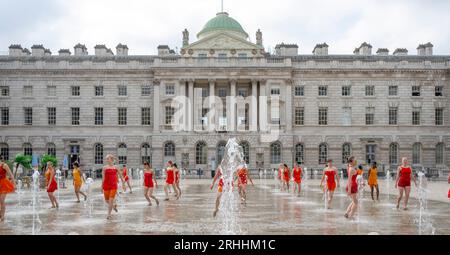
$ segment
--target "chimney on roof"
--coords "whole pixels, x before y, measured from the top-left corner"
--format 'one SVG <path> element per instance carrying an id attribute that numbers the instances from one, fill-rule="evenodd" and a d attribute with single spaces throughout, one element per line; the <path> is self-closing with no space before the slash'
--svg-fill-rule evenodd
<path id="1" fill-rule="evenodd" d="M 42 46 L 44 45 L 34 45 L 31 47 L 32 51 L 32 56 L 36 56 L 38 57 L 43 56 L 45 55 L 45 51 L 46 49 Z"/>
<path id="2" fill-rule="evenodd" d="M 432 56 L 433 54 L 433 43 L 432 45 L 429 41 L 428 43 L 424 45 L 425 49 L 425 55 L 428 56 Z"/>
<path id="3" fill-rule="evenodd" d="M 425 56 L 425 46 L 424 44 L 420 44 L 417 48 L 417 55 L 420 56 Z"/>
<path id="4" fill-rule="evenodd" d="M 87 49 L 86 46 L 79 43 L 78 44 L 74 46 L 74 55 L 77 56 L 83 56 L 88 55 Z"/>
<path id="5" fill-rule="evenodd" d="M 45 49 L 44 52 L 44 56 L 51 56 L 52 54 L 53 53 L 49 50 L 51 49 Z"/>
<path id="6" fill-rule="evenodd" d="M 9 56 L 22 56 L 23 54 L 23 49 L 21 45 L 19 44 L 13 44 L 9 46 Z"/>
<path id="7" fill-rule="evenodd" d="M 124 45 L 120 43 L 116 46 L 116 55 L 119 56 L 128 56 L 128 49 L 127 45 Z"/>
<path id="8" fill-rule="evenodd" d="M 376 53 L 377 53 L 378 56 L 388 56 L 389 54 L 389 50 L 386 48 L 379 48 Z"/>
<path id="9" fill-rule="evenodd" d="M 354 54 L 357 55 L 363 55 L 367 56 L 372 54 L 372 46 L 369 44 L 365 42 L 363 43 L 362 43 L 360 47 L 355 49 Z"/>
<path id="10" fill-rule="evenodd" d="M 394 56 L 404 56 L 408 55 L 408 50 L 404 48 L 397 48 L 393 53 Z"/>
<path id="11" fill-rule="evenodd" d="M 158 56 L 165 56 L 170 55 L 170 49 L 168 45 L 160 45 L 157 47 L 158 51 Z"/>
<path id="12" fill-rule="evenodd" d="M 106 56 L 107 54 L 107 50 L 108 50 L 106 46 L 104 45 L 97 45 L 93 48 L 95 48 L 95 56 Z"/>
<path id="13" fill-rule="evenodd" d="M 329 46 L 325 43 L 321 44 L 317 44 L 313 50 L 313 54 L 316 55 L 328 55 L 328 48 Z"/>
<path id="14" fill-rule="evenodd" d="M 276 44 L 275 51 L 276 55 L 279 56 L 297 56 L 298 54 L 298 48 L 299 48 L 297 44 L 286 44 L 282 43 L 277 45 Z"/>
<path id="15" fill-rule="evenodd" d="M 71 53 L 69 49 L 61 49 L 59 51 L 58 50 L 59 56 L 70 56 L 71 54 Z"/>
<path id="16" fill-rule="evenodd" d="M 28 56 L 32 54 L 31 53 L 27 48 L 24 48 L 22 52 L 23 57 L 24 56 Z"/>

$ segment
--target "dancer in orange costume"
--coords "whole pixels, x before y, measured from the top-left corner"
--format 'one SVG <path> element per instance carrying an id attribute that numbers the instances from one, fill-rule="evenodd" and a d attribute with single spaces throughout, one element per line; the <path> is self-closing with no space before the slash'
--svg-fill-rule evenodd
<path id="1" fill-rule="evenodd" d="M 252 179 L 251 179 L 247 169 L 246 165 L 244 165 L 240 167 L 236 173 L 237 174 L 238 182 L 238 188 L 241 199 L 241 202 L 244 203 L 246 202 L 246 198 L 247 192 L 246 187 L 248 182 L 247 179 L 250 181 L 253 186 L 254 186 Z"/>
<path id="2" fill-rule="evenodd" d="M 154 170 L 150 166 L 149 162 L 145 161 L 144 164 L 144 195 L 148 202 L 150 207 L 152 205 L 151 200 L 152 197 L 155 200 L 157 205 L 159 205 L 159 201 L 153 194 L 154 186 L 155 188 L 157 187 L 157 183 L 155 174 Z"/>
<path id="3" fill-rule="evenodd" d="M 347 208 L 346 212 L 344 216 L 349 219 L 353 218 L 354 215 L 357 210 L 358 204 L 357 191 L 358 193 L 358 185 L 356 179 L 358 175 L 356 170 L 355 169 L 356 161 L 353 155 L 348 160 L 348 168 L 347 166 L 348 180 L 346 190 L 348 195 L 351 199 L 351 202 Z"/>
<path id="4" fill-rule="evenodd" d="M 339 180 L 337 172 L 337 169 L 332 165 L 332 161 L 330 158 L 327 163 L 327 167 L 323 170 L 323 175 L 320 184 L 320 186 L 324 188 L 324 192 L 327 192 L 328 201 L 327 202 L 327 208 L 329 209 L 331 208 L 331 204 L 336 186 L 339 185 Z M 327 179 L 326 184 L 326 189 L 323 185 L 323 183 L 326 175 Z"/>
<path id="5" fill-rule="evenodd" d="M 170 186 L 174 189 L 175 193 L 175 195 L 178 199 L 178 190 L 174 187 L 175 177 L 175 170 L 172 161 L 168 161 L 166 171 L 166 182 L 164 188 L 165 194 L 166 196 L 165 201 L 169 201 L 168 190 L 169 186 Z"/>
<path id="6" fill-rule="evenodd" d="M 107 165 L 105 165 L 102 170 L 102 185 L 105 202 L 108 204 L 108 213 L 107 218 L 108 220 L 112 219 L 111 213 L 113 209 L 118 213 L 117 205 L 115 199 L 118 187 L 118 176 L 121 180 L 124 187 L 125 185 L 122 174 L 116 165 L 114 165 L 116 159 L 113 155 L 109 154 L 106 157 Z"/>
<path id="7" fill-rule="evenodd" d="M 127 174 L 128 171 L 126 165 L 123 165 L 122 171 L 123 179 L 128 186 L 130 190 L 130 194 L 132 194 L 132 188 L 130 183 L 129 176 Z M 124 192 L 126 191 L 126 187 L 124 184 Z"/>
<path id="8" fill-rule="evenodd" d="M 14 192 L 15 188 L 14 184 L 15 182 L 14 176 L 11 171 L 9 167 L 5 162 L 3 157 L 0 153 L 0 222 L 3 222 L 5 220 L 6 204 L 5 202 L 7 194 Z"/>
<path id="9" fill-rule="evenodd" d="M 368 175 L 368 185 L 370 186 L 371 192 L 371 196 L 373 201 L 375 201 L 374 196 L 374 188 L 376 191 L 376 200 L 379 201 L 379 188 L 377 178 L 377 164 L 378 163 L 374 162 L 369 170 Z"/>
<path id="10" fill-rule="evenodd" d="M 77 203 L 80 203 L 80 199 L 79 196 L 80 194 L 84 196 L 84 200 L 86 201 L 87 197 L 87 195 L 81 191 L 82 183 L 86 181 L 85 180 L 82 171 L 79 167 L 79 165 L 76 161 L 73 165 L 74 168 L 73 169 L 72 176 L 73 174 L 73 183 L 75 192 L 77 199 Z"/>
<path id="11" fill-rule="evenodd" d="M 213 217 L 215 217 L 216 216 L 219 209 L 220 204 L 220 200 L 222 196 L 224 183 L 222 171 L 220 164 L 215 173 L 212 184 L 210 185 L 210 189 L 212 190 L 217 179 L 219 179 L 217 193 L 215 205 L 215 209 L 213 213 Z"/>
<path id="12" fill-rule="evenodd" d="M 412 169 L 411 168 L 408 164 L 407 158 L 403 156 L 402 161 L 402 165 L 398 167 L 396 183 L 395 184 L 395 188 L 399 188 L 399 196 L 397 202 L 397 209 L 399 209 L 400 203 L 402 199 L 403 195 L 405 192 L 404 208 L 402 209 L 407 210 L 407 206 L 410 193 L 411 189 L 411 178 L 412 178 L 417 188 L 417 183 L 415 177 L 412 173 Z"/>
<path id="13" fill-rule="evenodd" d="M 293 171 L 294 186 L 295 184 L 294 189 L 294 193 L 295 193 L 296 188 L 298 192 L 298 196 L 300 196 L 301 189 L 302 173 L 303 170 L 302 169 L 299 165 L 297 162 L 294 166 Z"/>
<path id="14" fill-rule="evenodd" d="M 178 190 L 178 194 L 177 198 L 178 200 L 181 196 L 181 189 L 179 185 L 180 183 L 180 171 L 176 163 L 173 164 L 175 173 L 174 175 L 175 177 L 174 184 L 174 188 Z"/>
<path id="15" fill-rule="evenodd" d="M 53 167 L 53 163 L 50 161 L 48 161 L 47 164 L 47 169 L 45 173 L 46 180 L 46 184 L 48 196 L 52 204 L 52 207 L 50 208 L 59 208 L 59 205 L 57 199 L 54 194 L 54 192 L 58 189 L 56 180 L 55 175 L 55 171 Z"/>

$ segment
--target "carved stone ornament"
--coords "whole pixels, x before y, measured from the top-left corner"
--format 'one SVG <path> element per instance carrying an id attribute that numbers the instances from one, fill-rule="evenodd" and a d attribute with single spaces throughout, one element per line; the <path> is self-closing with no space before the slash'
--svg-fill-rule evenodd
<path id="1" fill-rule="evenodd" d="M 214 55 L 215 54 L 215 50 L 213 49 L 212 49 L 209 51 L 210 55 Z"/>
<path id="2" fill-rule="evenodd" d="M 185 49 L 181 49 L 180 53 L 183 55 L 186 54 L 186 50 Z"/>
<path id="3" fill-rule="evenodd" d="M 260 54 L 264 55 L 265 52 L 264 49 L 261 49 L 260 52 Z"/>
<path id="4" fill-rule="evenodd" d="M 231 52 L 232 55 L 235 55 L 237 53 L 236 49 L 232 49 Z"/>
<path id="5" fill-rule="evenodd" d="M 193 49 L 189 49 L 188 52 L 189 55 L 193 55 L 194 52 Z"/>
<path id="6" fill-rule="evenodd" d="M 255 49 L 253 49 L 252 52 L 253 55 L 256 55 L 257 54 L 257 50 Z"/>

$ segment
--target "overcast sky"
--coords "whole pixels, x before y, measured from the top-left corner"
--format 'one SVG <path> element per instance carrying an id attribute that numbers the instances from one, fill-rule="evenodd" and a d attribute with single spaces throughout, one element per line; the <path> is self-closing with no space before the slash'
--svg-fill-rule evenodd
<path id="1" fill-rule="evenodd" d="M 255 42 L 255 33 L 258 28 L 262 30 L 265 49 L 272 48 L 280 42 L 299 44 L 299 54 L 310 54 L 315 44 L 325 42 L 330 45 L 329 54 L 352 54 L 354 48 L 366 41 L 374 46 L 374 52 L 378 48 L 387 48 L 392 52 L 397 48 L 407 48 L 411 54 L 416 54 L 416 48 L 419 43 L 433 42 L 435 54 L 450 55 L 450 0 L 317 0 L 313 1 L 293 0 L 224 0 L 224 9 L 239 22 L 250 36 L 251 41 Z M 56 54 L 60 48 L 69 48 L 73 53 L 73 46 L 78 43 L 86 44 L 90 55 L 94 53 L 93 47 L 97 44 L 105 44 L 115 52 L 115 48 L 118 43 L 128 44 L 130 55 L 143 55 L 156 54 L 156 47 L 161 44 L 166 44 L 175 49 L 181 45 L 182 31 L 186 27 L 190 33 L 190 42 L 196 41 L 196 35 L 207 21 L 220 11 L 221 0 L 38 0 L 0 0 L 0 54 L 6 54 L 10 44 L 20 44 L 24 47 L 30 48 L 34 44 L 42 44 Z"/>

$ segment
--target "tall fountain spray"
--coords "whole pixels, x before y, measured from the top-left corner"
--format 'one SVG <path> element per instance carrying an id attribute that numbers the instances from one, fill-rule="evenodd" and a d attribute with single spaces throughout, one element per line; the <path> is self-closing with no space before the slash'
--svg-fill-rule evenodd
<path id="1" fill-rule="evenodd" d="M 32 176 L 33 182 L 33 186 L 32 184 L 33 189 L 32 194 L 32 212 L 33 216 L 32 223 L 32 234 L 34 235 L 40 231 L 41 226 L 41 222 L 39 216 L 39 171 L 35 170 Z"/>
<path id="2" fill-rule="evenodd" d="M 56 170 L 57 187 L 57 200 L 60 201 L 60 188 L 61 174 L 61 170 L 59 169 Z"/>
<path id="3" fill-rule="evenodd" d="M 87 199 L 88 213 L 89 217 L 92 217 L 93 204 L 92 193 L 92 186 L 93 182 L 94 182 L 92 178 L 88 178 L 86 179 L 87 191 Z"/>
<path id="4" fill-rule="evenodd" d="M 233 190 L 233 185 L 235 173 L 239 167 L 245 163 L 243 155 L 243 150 L 241 146 L 237 143 L 236 138 L 230 138 L 225 147 L 225 154 L 220 165 L 222 170 L 222 176 L 224 184 L 223 189 L 219 210 L 219 218 L 221 221 L 221 225 L 220 229 L 223 234 L 236 234 L 240 232 L 238 224 L 236 224 L 237 216 L 237 205 L 238 201 L 237 194 Z"/>
<path id="5" fill-rule="evenodd" d="M 418 174 L 419 183 L 418 192 L 419 210 L 419 214 L 416 220 L 415 221 L 418 226 L 418 229 L 419 235 L 428 234 L 434 235 L 435 233 L 435 229 L 432 224 L 431 220 L 427 212 L 427 192 L 428 194 L 427 185 L 427 181 L 425 176 L 424 169 L 421 170 L 423 171 L 419 171 Z"/>
<path id="6" fill-rule="evenodd" d="M 19 180 L 17 182 L 17 187 L 16 191 L 17 189 L 18 199 L 18 203 L 17 207 L 20 207 L 21 206 L 21 202 L 22 190 L 21 191 L 22 187 L 22 182 L 23 181 Z"/>
<path id="7" fill-rule="evenodd" d="M 390 197 L 390 183 L 391 179 L 390 170 L 387 170 L 387 176 L 386 180 L 387 190 L 387 199 L 389 203 Z"/>
<path id="8" fill-rule="evenodd" d="M 323 181 L 324 185 L 323 187 L 324 197 L 323 195 L 324 203 L 324 209 L 327 210 L 328 206 L 328 188 L 327 181 L 328 183 L 328 178 L 325 174 L 324 179 L 324 183 Z"/>
<path id="9" fill-rule="evenodd" d="M 362 175 L 358 175 L 356 180 L 357 182 L 358 187 L 357 194 L 358 203 L 357 214 L 357 219 L 358 223 L 360 221 L 360 217 L 362 205 L 363 192 L 364 184 L 364 180 Z"/>

